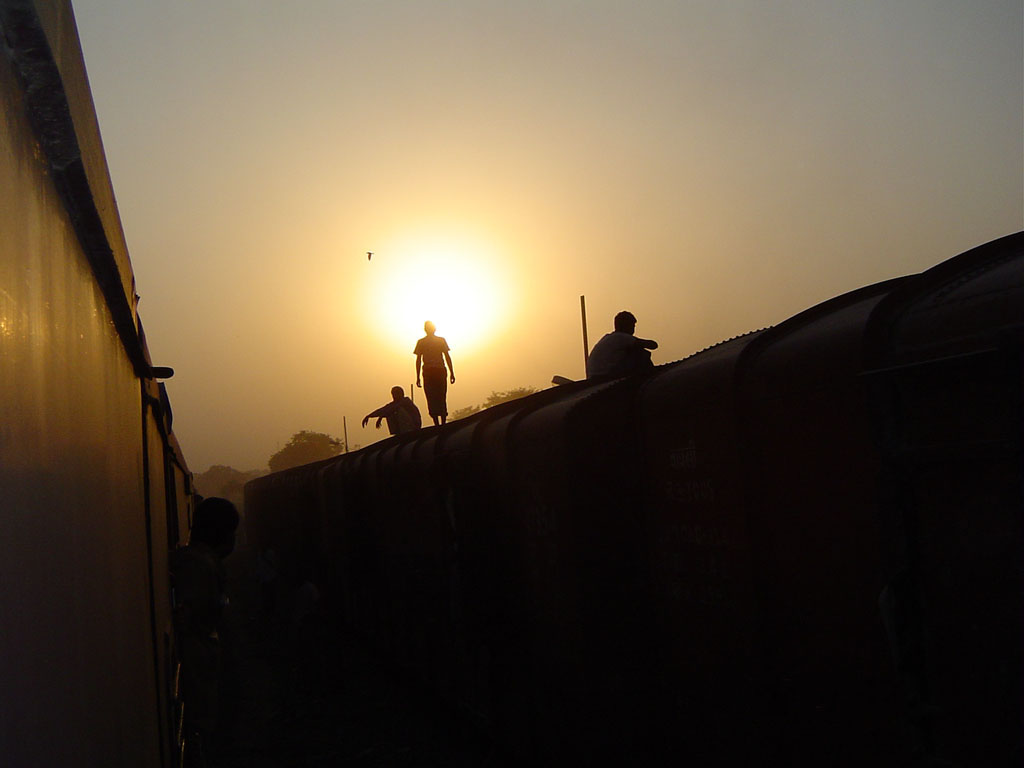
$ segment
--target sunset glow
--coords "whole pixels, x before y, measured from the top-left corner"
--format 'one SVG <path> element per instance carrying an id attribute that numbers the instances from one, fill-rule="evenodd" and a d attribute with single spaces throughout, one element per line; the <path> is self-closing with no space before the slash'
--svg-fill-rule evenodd
<path id="1" fill-rule="evenodd" d="M 471 350 L 492 334 L 508 303 L 509 284 L 498 272 L 492 256 L 485 247 L 456 241 L 412 239 L 390 250 L 376 253 L 366 265 L 369 287 L 362 295 L 373 298 L 367 304 L 364 316 L 370 318 L 375 332 L 386 342 L 412 346 L 423 333 L 423 323 L 430 319 L 436 324 L 438 335 L 445 337 L 453 348 L 463 352 Z"/>
<path id="2" fill-rule="evenodd" d="M 624 308 L 638 316 L 637 334 L 659 341 L 653 362 L 670 363 L 728 338 L 771 325 L 845 291 L 922 270 L 977 245 L 1024 228 L 1024 50 L 1021 0 L 979 0 L 973 3 L 794 0 L 786 2 L 445 2 L 167 3 L 120 0 L 72 0 L 105 149 L 141 299 L 140 310 L 154 360 L 177 371 L 166 386 L 175 410 L 174 430 L 194 471 L 217 465 L 257 469 L 297 430 L 319 430 L 363 446 L 388 436 L 360 419 L 387 401 L 393 385 L 415 388 L 414 346 L 429 318 L 449 344 L 458 381 L 447 392 L 450 411 L 481 404 L 493 392 L 584 376 L 582 295 L 591 347 Z"/>

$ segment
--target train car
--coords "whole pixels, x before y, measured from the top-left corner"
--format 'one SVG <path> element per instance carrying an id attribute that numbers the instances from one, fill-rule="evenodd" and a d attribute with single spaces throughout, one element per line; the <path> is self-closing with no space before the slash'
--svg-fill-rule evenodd
<path id="1" fill-rule="evenodd" d="M 963 765 L 1020 765 L 1024 760 L 1022 748 L 1022 619 L 1024 478 L 1022 472 L 1024 325 L 1024 234 L 993 241 L 940 264 L 894 290 L 873 312 L 867 330 L 868 343 L 864 377 L 869 382 L 881 471 L 877 509 L 886 540 L 883 556 L 886 584 L 880 605 L 906 702 L 907 717 L 919 750 L 951 763 Z"/>
<path id="2" fill-rule="evenodd" d="M 5 533 L 0 538 L 0 655 L 0 762 L 8 766 L 169 766 L 181 759 L 184 736 L 171 615 L 170 552 L 188 535 L 194 495 L 190 473 L 174 434 L 166 389 L 157 381 L 172 372 L 153 365 L 137 311 L 134 279 L 107 169 L 71 7 L 66 0 L 3 0 L 0 4 L 0 284 L 0 515 Z"/>
<path id="3" fill-rule="evenodd" d="M 936 760 L 963 765 L 1013 765 L 1020 759 L 1021 531 L 1021 364 L 1024 351 L 1024 235 L 1014 235 L 950 260 L 922 274 L 880 283 L 837 297 L 766 330 L 740 337 L 648 374 L 612 382 L 580 382 L 490 409 L 462 422 L 397 438 L 335 460 L 329 474 L 344 474 L 346 489 L 324 492 L 327 527 L 338 532 L 328 556 L 347 559 L 350 620 L 423 678 L 466 704 L 499 740 L 530 764 L 589 764 L 601 756 L 688 760 L 702 765 L 755 763 L 856 765 Z M 250 484 L 252 504 L 282 480 L 271 477 Z M 275 512 L 267 508 L 251 522 L 269 529 Z"/>
<path id="4" fill-rule="evenodd" d="M 822 303 L 772 328 L 748 334 L 638 377 L 554 388 L 445 426 L 402 436 L 327 462 L 319 475 L 302 468 L 252 482 L 246 489 L 251 524 L 272 531 L 275 517 L 320 493 L 330 544 L 322 553 L 343 576 L 335 580 L 342 617 L 428 683 L 460 703 L 512 753 L 530 764 L 590 764 L 600 757 L 700 764 L 890 764 L 1017 765 L 1021 757 L 1021 666 L 1022 364 L 1024 353 L 1024 233 L 971 250 L 924 273 L 863 288 Z M 289 476 L 289 503 L 266 503 Z M 330 477 L 316 493 L 303 484 Z"/>

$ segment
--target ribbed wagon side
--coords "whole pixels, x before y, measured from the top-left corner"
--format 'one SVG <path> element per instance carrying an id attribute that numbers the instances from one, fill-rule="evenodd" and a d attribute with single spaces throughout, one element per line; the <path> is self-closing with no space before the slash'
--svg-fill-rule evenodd
<path id="1" fill-rule="evenodd" d="M 884 583 L 881 552 L 886 543 L 877 513 L 880 469 L 863 370 L 866 326 L 872 310 L 907 278 L 865 287 L 815 306 L 762 333 L 744 352 L 739 368 L 738 419 L 743 433 L 742 470 L 745 479 L 754 576 L 762 620 L 766 688 L 763 712 L 773 759 L 784 762 L 823 760 L 849 766 L 900 751 L 897 693 L 876 600 Z"/>
<path id="2" fill-rule="evenodd" d="M 641 434 L 642 484 L 638 499 L 643 506 L 638 518 L 644 564 L 642 598 L 649 601 L 651 666 L 657 671 L 650 690 L 652 730 L 663 753 L 716 764 L 752 764 L 763 756 L 765 696 L 763 622 L 752 560 L 757 542 L 750 537 L 748 479 L 744 463 L 745 441 L 749 438 L 738 418 L 738 366 L 743 353 L 759 336 L 755 333 L 725 342 L 663 369 L 640 389 L 637 412 Z"/>
<path id="3" fill-rule="evenodd" d="M 872 390 L 883 469 L 883 493 L 879 509 L 893 545 L 886 552 L 887 581 L 882 607 L 903 690 L 916 750 L 932 758 L 962 765 L 1020 765 L 1024 760 L 1022 714 L 1024 620 L 1024 376 L 1024 234 L 1016 234 L 984 245 L 940 264 L 893 292 L 871 315 L 866 376 Z"/>

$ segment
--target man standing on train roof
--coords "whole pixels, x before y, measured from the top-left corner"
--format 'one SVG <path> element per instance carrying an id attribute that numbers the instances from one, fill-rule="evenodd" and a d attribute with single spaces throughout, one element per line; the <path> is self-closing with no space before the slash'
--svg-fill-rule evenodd
<path id="1" fill-rule="evenodd" d="M 617 378 L 653 368 L 650 351 L 659 348 L 656 341 L 635 337 L 634 332 L 637 321 L 635 316 L 627 311 L 623 311 L 614 316 L 614 331 L 603 336 L 594 346 L 588 358 L 586 368 L 587 378 L 608 377 Z"/>
<path id="2" fill-rule="evenodd" d="M 450 383 L 455 384 L 455 376 L 447 342 L 443 337 L 435 336 L 436 328 L 433 322 L 427 320 L 424 325 L 426 336 L 418 340 L 414 350 L 416 357 L 416 385 L 423 388 L 426 395 L 428 410 L 435 426 L 446 423 L 447 415 L 446 396 L 448 376 L 450 372 Z M 445 367 L 447 361 L 447 372 Z"/>
<path id="3" fill-rule="evenodd" d="M 366 415 L 362 421 L 362 426 L 366 427 L 369 419 L 376 417 L 377 421 L 375 427 L 379 430 L 382 420 L 386 419 L 390 435 L 396 435 L 420 429 L 422 422 L 420 411 L 410 398 L 406 397 L 402 386 L 395 386 L 391 388 L 392 401 Z"/>

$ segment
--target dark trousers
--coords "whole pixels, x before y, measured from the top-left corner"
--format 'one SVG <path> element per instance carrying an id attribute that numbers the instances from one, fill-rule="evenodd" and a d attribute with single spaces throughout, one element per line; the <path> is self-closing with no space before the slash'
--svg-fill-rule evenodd
<path id="1" fill-rule="evenodd" d="M 447 416 L 446 395 L 448 378 L 446 368 L 422 368 L 422 383 L 427 402 L 429 416 Z"/>

